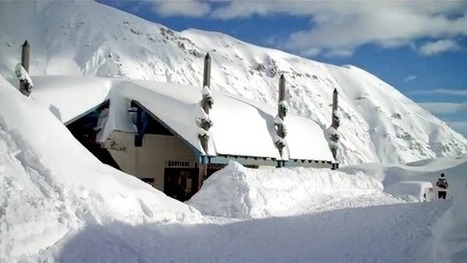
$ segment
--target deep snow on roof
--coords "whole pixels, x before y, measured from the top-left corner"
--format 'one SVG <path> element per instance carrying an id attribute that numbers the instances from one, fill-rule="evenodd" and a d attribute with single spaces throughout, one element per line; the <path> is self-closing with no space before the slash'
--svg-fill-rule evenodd
<path id="1" fill-rule="evenodd" d="M 134 100 L 138 102 L 178 134 L 189 144 L 200 153 L 204 154 L 198 138 L 199 128 L 196 124 L 196 118 L 203 114 L 199 103 L 201 99 L 201 88 L 151 81 L 141 81 L 93 77 L 43 76 L 34 78 L 35 88 L 33 99 L 50 109 L 61 121 L 65 123 L 76 118 L 109 99 L 111 103 L 109 118 L 99 140 L 104 140 L 115 130 L 130 132 L 135 132 L 135 128 L 128 116 L 129 101 Z M 266 157 L 281 159 L 274 142 L 276 134 L 274 124 L 277 109 L 266 104 L 227 94 L 217 91 L 213 91 L 214 105 L 210 113 L 210 117 L 214 125 L 210 130 L 211 136 L 208 154 L 213 155 L 225 154 L 230 155 Z M 283 159 L 334 161 L 321 127 L 312 120 L 294 115 L 288 114 L 285 119 L 288 134 L 286 138 L 287 145 L 285 149 Z"/>

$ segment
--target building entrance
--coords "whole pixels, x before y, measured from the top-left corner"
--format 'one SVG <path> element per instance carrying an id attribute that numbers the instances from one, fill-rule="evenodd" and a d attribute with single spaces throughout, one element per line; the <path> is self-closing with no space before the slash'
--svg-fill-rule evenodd
<path id="1" fill-rule="evenodd" d="M 185 201 L 190 199 L 194 195 L 198 189 L 198 168 L 165 168 L 164 177 L 164 190 L 165 194 L 173 198 L 181 201 Z"/>

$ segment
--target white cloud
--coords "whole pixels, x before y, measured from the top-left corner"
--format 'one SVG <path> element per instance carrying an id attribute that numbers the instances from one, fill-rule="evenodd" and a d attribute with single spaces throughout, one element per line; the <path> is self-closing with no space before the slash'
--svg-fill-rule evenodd
<path id="1" fill-rule="evenodd" d="M 459 50 L 459 45 L 451 39 L 458 37 L 467 37 L 467 1 L 461 0 L 437 1 L 393 1 L 385 0 L 354 1 L 258 0 L 250 1 L 240 0 L 159 0 L 146 2 L 152 4 L 158 14 L 164 16 L 175 16 L 208 17 L 218 19 L 237 19 L 248 18 L 252 16 L 273 16 L 279 14 L 309 18 L 310 23 L 308 28 L 300 31 L 290 33 L 289 37 L 277 42 L 279 47 L 299 52 L 305 55 L 321 53 L 330 56 L 349 56 L 360 46 L 368 44 L 375 44 L 383 48 L 392 48 L 409 45 L 414 46 L 413 42 L 431 38 L 433 42 L 425 43 L 413 49 L 425 55 L 432 55 L 448 51 Z"/>
<path id="2" fill-rule="evenodd" d="M 318 55 L 321 51 L 321 49 L 317 48 L 310 48 L 305 50 L 304 50 L 300 53 L 305 56 L 310 57 Z"/>
<path id="3" fill-rule="evenodd" d="M 443 114 L 452 113 L 467 112 L 467 103 L 451 103 L 447 102 L 445 103 L 418 103 L 420 106 L 434 114 Z"/>
<path id="4" fill-rule="evenodd" d="M 453 122 L 449 122 L 450 127 L 457 131 L 458 132 L 462 134 L 466 137 L 467 137 L 467 121 L 455 121 Z"/>
<path id="5" fill-rule="evenodd" d="M 197 17 L 201 17 L 206 15 L 211 12 L 211 8 L 209 4 L 205 2 L 198 0 L 160 0 L 156 1 L 149 1 L 147 2 L 153 5 L 153 10 L 157 13 L 162 16 L 178 16 Z"/>
<path id="6" fill-rule="evenodd" d="M 451 40 L 447 39 L 449 40 L 440 40 L 423 44 L 418 50 L 422 55 L 426 55 L 427 56 L 439 54 L 445 52 L 452 51 L 456 51 L 460 49 L 460 47 L 455 41 Z"/>
<path id="7" fill-rule="evenodd" d="M 418 78 L 418 77 L 414 75 L 411 75 L 407 77 L 404 79 L 407 83 L 407 81 L 412 81 Z"/>
<path id="8" fill-rule="evenodd" d="M 330 49 L 325 55 L 325 56 L 330 57 L 347 57 L 352 56 L 352 55 L 354 51 L 349 49 Z"/>
<path id="9" fill-rule="evenodd" d="M 309 29 L 292 33 L 288 39 L 284 41 L 284 47 L 304 52 L 311 50 L 320 50 L 326 53 L 333 53 L 333 50 L 354 50 L 361 45 L 370 44 L 376 44 L 382 47 L 387 48 L 409 45 L 415 40 L 427 38 L 434 39 L 467 36 L 467 2 L 461 0 L 445 1 L 304 1 L 264 0 L 249 1 L 232 0 L 224 2 L 213 11 L 212 16 L 223 19 L 246 18 L 253 15 L 268 16 L 278 14 L 309 17 L 311 24 Z"/>
<path id="10" fill-rule="evenodd" d="M 424 90 L 414 91 L 413 93 L 435 94 L 451 95 L 456 96 L 467 96 L 467 88 L 465 89 L 440 89 L 428 90 Z"/>
<path id="11" fill-rule="evenodd" d="M 278 39 L 274 36 L 272 36 L 264 40 L 264 44 L 265 43 L 268 45 L 276 45 L 278 41 Z"/>

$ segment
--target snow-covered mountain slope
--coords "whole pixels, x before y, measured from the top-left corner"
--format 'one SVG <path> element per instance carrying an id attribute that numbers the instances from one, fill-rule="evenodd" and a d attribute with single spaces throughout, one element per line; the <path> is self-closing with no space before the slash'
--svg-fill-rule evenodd
<path id="1" fill-rule="evenodd" d="M 223 34 L 192 30 L 188 30 L 180 33 L 95 2 L 53 2 L 1 1 L 0 6 L 0 74 L 13 79 L 13 70 L 20 57 L 20 46 L 27 38 L 31 46 L 31 58 L 30 71 L 32 75 L 93 75 L 140 79 L 147 79 L 193 85 L 201 85 L 203 58 L 208 51 L 213 60 L 211 85 L 216 89 L 275 105 L 277 100 L 278 76 L 284 72 L 287 82 L 286 96 L 293 112 L 316 121 L 324 128 L 330 126 L 331 114 L 331 96 L 334 89 L 339 91 L 341 118 L 342 147 L 339 152 L 340 159 L 345 163 L 353 163 L 377 161 L 389 163 L 401 163 L 443 156 L 456 156 L 467 152 L 467 139 L 453 130 L 392 87 L 371 74 L 353 66 L 340 67 L 312 61 L 280 51 L 260 47 L 245 43 Z"/>

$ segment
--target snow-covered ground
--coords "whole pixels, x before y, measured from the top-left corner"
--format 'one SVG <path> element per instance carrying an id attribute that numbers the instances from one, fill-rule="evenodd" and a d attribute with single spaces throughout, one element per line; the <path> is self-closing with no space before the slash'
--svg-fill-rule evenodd
<path id="1" fill-rule="evenodd" d="M 102 164 L 81 146 L 55 116 L 41 104 L 23 96 L 4 79 L 0 79 L 0 262 L 257 262 L 411 262 L 421 260 L 428 262 L 448 262 L 452 259 L 462 262 L 467 252 L 465 222 L 466 202 L 453 193 L 454 200 L 412 203 L 384 192 L 385 178 L 402 181 L 415 178 L 397 178 L 385 169 L 376 169 L 370 165 L 341 171 L 297 168 L 265 169 L 249 169 L 232 162 L 224 169 L 212 175 L 198 193 L 186 205 L 170 198 L 133 177 Z M 440 170 L 446 171 L 450 185 L 465 185 L 465 159 L 441 159 L 435 161 L 411 164 L 399 167 L 402 175 L 416 168 L 417 176 L 428 181 Z M 452 190 L 460 193 L 462 186 Z M 371 173 L 378 170 L 384 174 Z"/>

